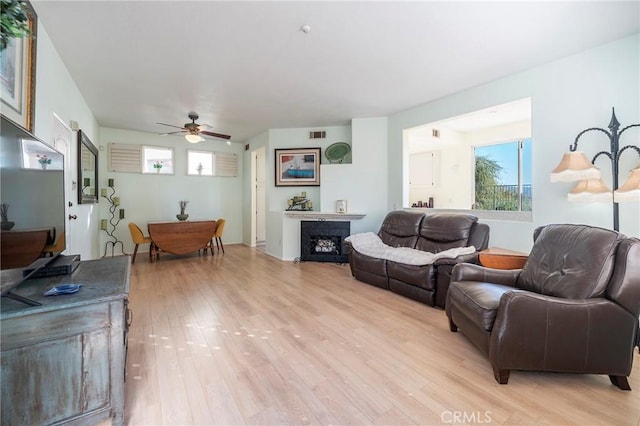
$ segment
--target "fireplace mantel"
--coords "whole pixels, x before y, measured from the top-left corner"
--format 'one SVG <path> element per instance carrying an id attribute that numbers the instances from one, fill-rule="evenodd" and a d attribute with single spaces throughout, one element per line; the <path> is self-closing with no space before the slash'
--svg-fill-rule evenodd
<path id="1" fill-rule="evenodd" d="M 308 220 L 318 219 L 319 220 L 323 219 L 326 220 L 355 220 L 364 218 L 367 214 L 351 213 L 332 213 L 326 212 L 304 211 L 285 211 L 284 214 L 291 218 L 298 218 Z"/>
<path id="2" fill-rule="evenodd" d="M 281 215 L 279 211 L 272 214 L 280 216 L 280 225 L 277 225 L 274 220 L 273 229 L 278 229 L 282 236 L 279 242 L 281 245 L 281 260 L 292 261 L 300 257 L 300 223 L 303 221 L 346 221 L 355 223 L 360 219 L 364 218 L 367 214 L 353 213 L 342 213 L 311 211 L 283 211 Z M 351 226 L 352 231 L 355 226 Z"/>

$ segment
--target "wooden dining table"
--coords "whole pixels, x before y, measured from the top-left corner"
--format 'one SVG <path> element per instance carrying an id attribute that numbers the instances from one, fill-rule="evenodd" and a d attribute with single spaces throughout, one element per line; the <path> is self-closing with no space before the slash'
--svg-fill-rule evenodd
<path id="1" fill-rule="evenodd" d="M 172 254 L 181 255 L 187 254 L 207 248 L 214 234 L 216 222 L 215 220 L 192 220 L 188 221 L 170 221 L 148 222 L 148 231 L 153 243 L 151 246 L 151 263 L 157 260 L 159 251 L 167 252 Z"/>
<path id="2" fill-rule="evenodd" d="M 42 229 L 19 230 L 11 231 L 2 231 L 0 238 L 1 247 L 0 248 L 0 269 L 6 269 L 18 268 L 27 266 L 43 255 L 43 250 L 52 238 L 52 229 L 48 228 Z"/>

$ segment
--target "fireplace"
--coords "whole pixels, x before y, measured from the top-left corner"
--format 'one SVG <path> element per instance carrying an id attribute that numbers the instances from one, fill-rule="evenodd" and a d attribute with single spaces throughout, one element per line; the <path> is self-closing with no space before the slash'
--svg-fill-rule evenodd
<path id="1" fill-rule="evenodd" d="M 309 261 L 347 263 L 348 259 L 344 243 L 344 239 L 350 235 L 350 222 L 336 221 L 300 221 L 300 227 L 301 242 L 300 261 Z"/>

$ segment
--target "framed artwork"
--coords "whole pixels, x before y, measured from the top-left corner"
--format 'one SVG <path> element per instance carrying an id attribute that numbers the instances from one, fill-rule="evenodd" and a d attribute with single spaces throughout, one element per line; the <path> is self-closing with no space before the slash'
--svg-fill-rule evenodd
<path id="1" fill-rule="evenodd" d="M 320 186 L 320 148 L 302 148 L 298 149 L 275 149 L 275 186 Z"/>
<path id="2" fill-rule="evenodd" d="M 2 114 L 29 132 L 33 132 L 35 103 L 36 44 L 37 28 L 37 16 L 29 1 L 24 1 L 23 6 L 28 19 L 28 25 L 32 37 L 16 38 L 12 39 L 4 50 L 0 51 L 0 91 L 2 106 Z"/>

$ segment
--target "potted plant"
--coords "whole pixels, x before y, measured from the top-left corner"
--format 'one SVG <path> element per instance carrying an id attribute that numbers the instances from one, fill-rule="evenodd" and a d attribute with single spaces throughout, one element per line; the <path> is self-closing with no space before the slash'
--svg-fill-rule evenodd
<path id="1" fill-rule="evenodd" d="M 176 215 L 177 219 L 181 221 L 185 221 L 188 217 L 189 215 L 185 213 L 186 207 L 188 203 L 188 201 L 179 201 L 180 210 L 180 214 Z"/>
<path id="2" fill-rule="evenodd" d="M 153 164 L 153 168 L 155 169 L 157 173 L 161 173 L 160 172 L 163 166 L 163 162 L 159 160 Z"/>
<path id="3" fill-rule="evenodd" d="M 23 8 L 24 2 L 16 0 L 1 0 L 0 17 L 0 26 L 1 30 L 0 35 L 0 51 L 4 50 L 12 38 L 20 38 L 27 37 L 31 35 L 28 25 L 28 18 Z"/>
<path id="4" fill-rule="evenodd" d="M 8 220 L 8 209 L 9 205 L 7 203 L 3 203 L 1 204 L 0 205 L 0 210 L 1 222 L 0 226 L 1 230 L 3 230 L 7 231 L 13 228 L 14 224 L 14 222 Z"/>
<path id="5" fill-rule="evenodd" d="M 47 169 L 47 166 L 53 161 L 46 155 L 39 155 L 38 153 L 37 158 L 38 156 L 38 161 L 43 169 Z"/>

